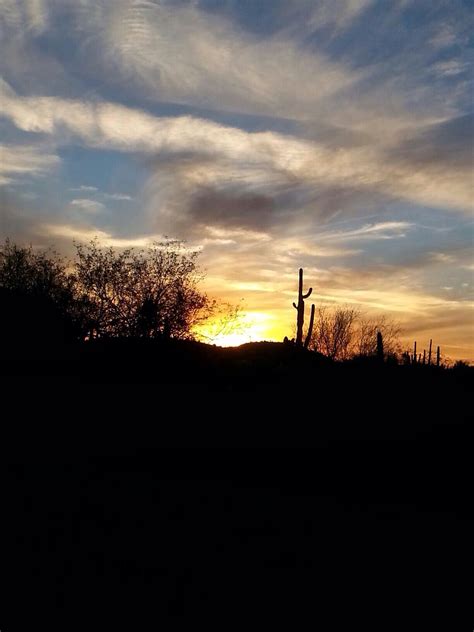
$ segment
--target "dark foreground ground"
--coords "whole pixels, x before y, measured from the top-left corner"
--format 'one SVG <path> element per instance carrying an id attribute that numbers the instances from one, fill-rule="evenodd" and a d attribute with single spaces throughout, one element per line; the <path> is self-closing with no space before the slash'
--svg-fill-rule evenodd
<path id="1" fill-rule="evenodd" d="M 31 629 L 30 619 L 41 629 L 108 629 L 157 630 L 162 626 L 275 627 L 327 629 L 368 628 L 372 622 L 377 629 L 472 629 L 473 548 L 471 372 L 366 364 L 334 365 L 315 355 L 299 354 L 281 345 L 254 345 L 230 352 L 196 344 L 153 349 L 121 344 L 55 351 L 3 362 L 3 425 L 1 574 L 7 585 L 2 594 L 1 630 Z"/>

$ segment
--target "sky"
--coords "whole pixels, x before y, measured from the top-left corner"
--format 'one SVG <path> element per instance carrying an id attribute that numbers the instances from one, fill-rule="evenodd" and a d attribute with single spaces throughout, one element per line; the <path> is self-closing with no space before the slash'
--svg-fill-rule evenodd
<path id="1" fill-rule="evenodd" d="M 211 295 L 241 306 L 247 329 L 226 342 L 282 338 L 293 333 L 299 267 L 305 269 L 305 286 L 312 286 L 315 306 L 355 306 L 367 315 L 388 314 L 400 322 L 407 345 L 416 339 L 420 350 L 432 340 L 448 358 L 474 360 L 473 259 L 473 52 L 474 12 L 472 0 L 0 0 L 0 237 L 39 247 L 50 245 L 70 253 L 73 239 L 89 241 L 96 235 L 104 245 L 138 247 L 164 236 L 186 240 L 188 247 L 200 249 L 199 263 L 207 271 L 203 287 Z"/>

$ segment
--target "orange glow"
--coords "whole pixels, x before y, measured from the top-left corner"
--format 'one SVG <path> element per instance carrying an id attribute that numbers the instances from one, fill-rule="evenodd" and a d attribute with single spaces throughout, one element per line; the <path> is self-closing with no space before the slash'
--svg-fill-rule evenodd
<path id="1" fill-rule="evenodd" d="M 280 339 L 275 334 L 274 327 L 279 324 L 274 322 L 275 318 L 272 314 L 268 313 L 247 311 L 240 314 L 238 321 L 225 326 L 218 320 L 211 321 L 201 326 L 196 328 L 195 333 L 202 341 L 224 347 L 237 346 L 250 342 L 266 340 Z"/>

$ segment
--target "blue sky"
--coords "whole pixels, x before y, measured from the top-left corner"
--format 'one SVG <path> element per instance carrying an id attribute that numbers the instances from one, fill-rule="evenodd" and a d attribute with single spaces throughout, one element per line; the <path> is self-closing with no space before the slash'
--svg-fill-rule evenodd
<path id="1" fill-rule="evenodd" d="M 473 90 L 472 83 L 473 5 L 466 0 L 172 0 L 0 0 L 0 235 L 40 247 L 51 243 L 69 252 L 73 240 L 98 238 L 115 246 L 140 245 L 164 235 L 185 239 L 191 247 L 202 248 L 201 261 L 207 270 L 206 289 L 233 302 L 243 299 L 253 337 L 279 338 L 290 328 L 297 270 L 302 265 L 319 305 L 355 305 L 369 314 L 392 314 L 403 326 L 407 342 L 417 337 L 422 347 L 432 336 L 451 358 L 474 358 L 473 323 Z"/>

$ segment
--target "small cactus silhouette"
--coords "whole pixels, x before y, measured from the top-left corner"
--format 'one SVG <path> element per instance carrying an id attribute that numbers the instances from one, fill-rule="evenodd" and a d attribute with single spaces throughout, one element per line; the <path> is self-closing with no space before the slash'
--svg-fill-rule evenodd
<path id="1" fill-rule="evenodd" d="M 379 362 L 383 362 L 384 360 L 384 351 L 383 338 L 382 334 L 379 330 L 377 333 L 377 358 Z"/>

